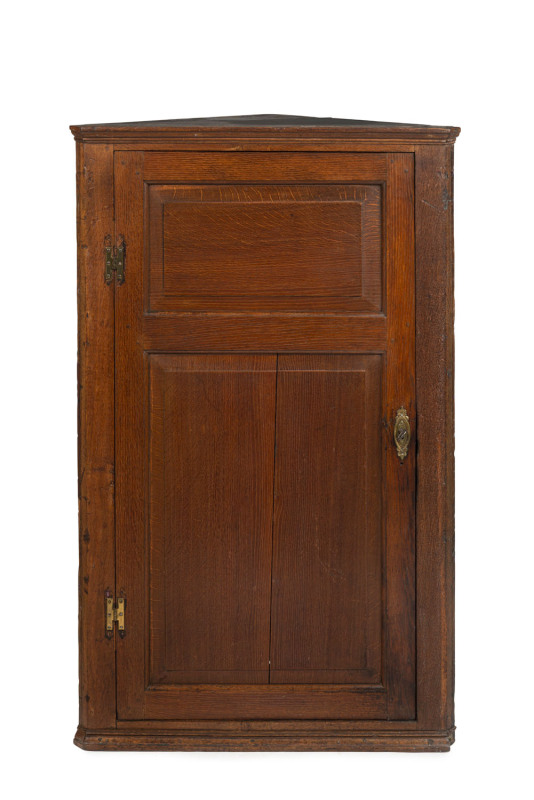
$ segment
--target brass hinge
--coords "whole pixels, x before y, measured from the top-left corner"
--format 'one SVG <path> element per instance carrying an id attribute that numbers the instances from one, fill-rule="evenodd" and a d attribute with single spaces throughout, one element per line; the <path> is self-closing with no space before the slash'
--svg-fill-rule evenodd
<path id="1" fill-rule="evenodd" d="M 105 607 L 106 623 L 106 637 L 110 639 L 113 635 L 113 625 L 116 621 L 120 637 L 124 639 L 125 633 L 125 609 L 126 599 L 121 597 L 117 599 L 117 604 L 115 607 L 113 597 L 110 593 L 106 593 L 106 603 Z"/>
<path id="2" fill-rule="evenodd" d="M 115 272 L 118 284 L 122 284 L 124 280 L 125 244 L 123 237 L 119 237 L 119 244 L 113 247 L 111 236 L 107 235 L 104 242 L 105 266 L 105 280 L 108 285 L 112 282 L 113 272 Z"/>

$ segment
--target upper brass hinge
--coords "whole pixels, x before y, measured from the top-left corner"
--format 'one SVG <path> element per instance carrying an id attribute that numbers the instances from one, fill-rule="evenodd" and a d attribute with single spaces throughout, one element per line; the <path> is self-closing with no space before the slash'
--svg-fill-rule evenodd
<path id="1" fill-rule="evenodd" d="M 117 599 L 117 603 L 115 606 L 113 597 L 110 593 L 106 593 L 105 602 L 106 632 L 106 637 L 110 639 L 113 635 L 113 624 L 117 623 L 119 634 L 123 639 L 125 635 L 125 608 L 126 602 L 125 598 L 121 597 Z"/>
<path id="2" fill-rule="evenodd" d="M 113 247 L 111 236 L 107 235 L 104 242 L 105 266 L 105 280 L 108 285 L 112 282 L 113 272 L 115 272 L 118 284 L 122 284 L 124 280 L 125 244 L 123 237 L 119 237 L 118 244 Z"/>

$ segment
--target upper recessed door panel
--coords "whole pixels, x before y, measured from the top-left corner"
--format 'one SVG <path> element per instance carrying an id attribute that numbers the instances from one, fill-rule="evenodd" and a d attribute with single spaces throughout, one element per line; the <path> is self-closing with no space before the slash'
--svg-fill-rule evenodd
<path id="1" fill-rule="evenodd" d="M 172 162 L 165 171 L 166 179 L 145 182 L 145 295 L 147 312 L 337 312 L 375 314 L 383 311 L 383 169 L 373 170 L 372 157 L 366 159 L 364 172 L 359 176 L 359 159 L 330 157 L 331 168 L 307 172 L 305 156 L 289 159 L 262 155 L 263 159 L 279 167 L 269 182 L 258 182 L 236 181 L 219 156 L 204 164 L 207 181 L 201 185 L 188 181 L 188 169 L 171 181 Z M 247 161 L 247 157 L 235 153 L 233 163 Z"/>
<path id="2" fill-rule="evenodd" d="M 149 191 L 150 311 L 227 309 L 232 310 L 380 311 L 382 290 L 381 271 L 381 192 L 378 186 L 345 185 L 253 186 L 225 185 L 203 187 L 193 186 L 151 185 Z"/>

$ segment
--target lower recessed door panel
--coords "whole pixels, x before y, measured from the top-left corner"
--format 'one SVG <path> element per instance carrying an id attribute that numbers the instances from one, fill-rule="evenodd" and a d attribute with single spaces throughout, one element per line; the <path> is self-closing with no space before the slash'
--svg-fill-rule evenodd
<path id="1" fill-rule="evenodd" d="M 382 680 L 382 469 L 381 379 L 383 358 L 379 355 L 291 355 L 279 357 L 275 481 L 272 625 L 271 630 L 271 683 L 327 683 L 380 684 Z"/>
<path id="2" fill-rule="evenodd" d="M 385 455 L 382 417 L 384 357 L 378 354 L 306 355 L 145 354 L 147 434 L 146 439 L 147 566 L 145 603 L 133 598 L 145 611 L 144 669 L 130 629 L 120 648 L 119 695 L 120 719 L 329 718 L 388 718 L 388 672 L 395 669 L 395 652 L 389 647 L 386 565 L 388 554 L 385 512 Z M 131 702 L 132 686 L 141 702 Z M 128 648 L 137 658 L 127 661 Z M 393 549 L 389 569 L 395 568 Z"/>
<path id="3" fill-rule="evenodd" d="M 148 356 L 148 371 L 150 614 L 150 684 L 268 683 L 269 671 L 272 511 L 276 369 L 276 356 L 230 355 L 180 355 L 156 354 Z"/>

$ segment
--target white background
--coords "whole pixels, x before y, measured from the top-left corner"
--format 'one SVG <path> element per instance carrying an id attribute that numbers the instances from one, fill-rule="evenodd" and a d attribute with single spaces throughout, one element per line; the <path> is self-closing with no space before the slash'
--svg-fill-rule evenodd
<path id="1" fill-rule="evenodd" d="M 2 15 L 1 271 L 2 419 L 1 451 L 2 647 L 0 693 L 4 796 L 10 798 L 177 797 L 198 800 L 234 798 L 422 798 L 532 796 L 531 768 L 533 610 L 532 606 L 534 405 L 532 373 L 533 262 L 532 25 L 523 2 L 326 2 L 145 2 L 60 2 L 9 3 Z M 75 148 L 68 124 L 251 113 L 283 113 L 453 125 L 464 129 L 456 145 L 457 539 L 457 741 L 450 754 L 87 754 L 71 745 L 77 718 L 77 592 Z"/>

